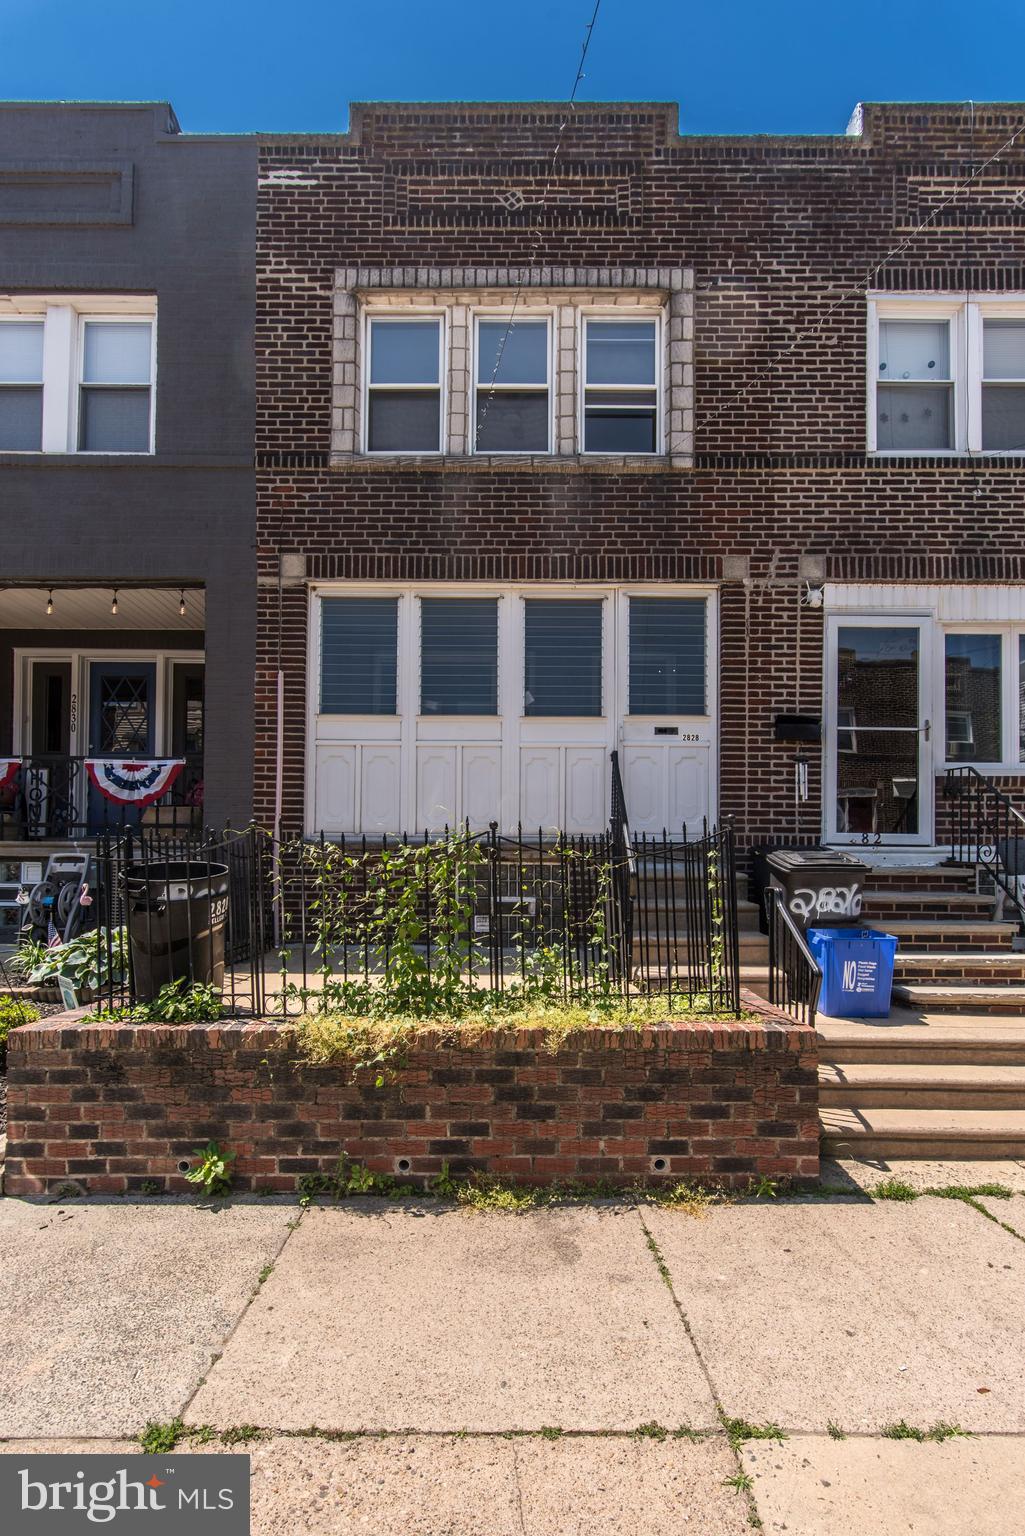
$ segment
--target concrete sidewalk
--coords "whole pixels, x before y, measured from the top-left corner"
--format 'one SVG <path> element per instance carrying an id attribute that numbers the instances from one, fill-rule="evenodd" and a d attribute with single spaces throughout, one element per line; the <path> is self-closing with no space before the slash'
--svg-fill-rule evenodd
<path id="1" fill-rule="evenodd" d="M 104 1450 L 126 1446 L 149 1420 L 189 1426 L 178 1450 L 248 1451 L 253 1465 L 253 1532 L 378 1536 L 665 1536 L 765 1531 L 813 1536 L 847 1533 L 1006 1533 L 1025 1500 L 1025 1169 L 1010 1164 L 1000 1179 L 1020 1192 L 971 1204 L 927 1196 L 905 1204 L 854 1196 L 714 1206 L 703 1215 L 623 1204 L 579 1205 L 509 1215 L 412 1202 L 354 1201 L 300 1212 L 294 1204 L 260 1199 L 207 1208 L 182 1202 L 0 1201 L 0 1298 L 6 1318 L 0 1449 Z M 989 1164 L 932 1183 L 975 1183 L 999 1177 Z M 836 1171 L 846 1189 L 872 1182 L 865 1169 Z"/>

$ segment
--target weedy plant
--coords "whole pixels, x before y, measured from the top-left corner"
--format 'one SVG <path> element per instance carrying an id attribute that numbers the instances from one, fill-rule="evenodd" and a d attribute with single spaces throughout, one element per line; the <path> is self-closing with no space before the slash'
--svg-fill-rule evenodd
<path id="1" fill-rule="evenodd" d="M 210 1198 L 229 1194 L 232 1181 L 231 1164 L 236 1158 L 236 1153 L 221 1149 L 217 1142 L 211 1140 L 205 1148 L 194 1149 L 193 1155 L 198 1161 L 185 1175 L 186 1179 Z"/>

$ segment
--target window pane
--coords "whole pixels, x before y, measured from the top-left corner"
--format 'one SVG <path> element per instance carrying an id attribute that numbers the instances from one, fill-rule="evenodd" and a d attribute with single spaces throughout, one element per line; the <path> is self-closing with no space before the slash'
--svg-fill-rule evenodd
<path id="1" fill-rule="evenodd" d="M 478 321 L 478 384 L 491 385 L 497 360 L 501 349 L 501 361 L 495 382 L 499 384 L 546 384 L 548 375 L 548 327 L 545 321 L 517 321 L 510 326 L 506 320 L 485 321 Z M 502 346 L 508 329 L 508 338 Z"/>
<path id="2" fill-rule="evenodd" d="M 998 762 L 1002 760 L 1001 737 L 1001 637 L 996 634 L 976 634 L 948 633 L 945 638 L 946 751 L 948 760 Z"/>
<path id="3" fill-rule="evenodd" d="M 370 598 L 325 598 L 322 603 L 321 680 L 320 708 L 323 713 L 393 715 L 397 713 L 397 653 L 398 599 Z"/>
<path id="4" fill-rule="evenodd" d="M 855 734 L 853 751 L 839 753 L 837 760 L 836 812 L 838 832 L 852 834 L 864 833 L 890 835 L 917 833 L 919 825 L 919 739 L 917 731 L 888 731 L 858 730 Z"/>
<path id="5" fill-rule="evenodd" d="M 1025 380 L 1025 321 L 1003 320 L 985 320 L 983 328 L 984 364 L 983 372 L 986 379 L 1012 379 Z"/>
<path id="6" fill-rule="evenodd" d="M 951 444 L 952 386 L 880 386 L 877 390 L 877 447 L 882 450 L 925 452 L 947 449 Z"/>
<path id="7" fill-rule="evenodd" d="M 630 599 L 629 622 L 629 714 L 703 714 L 705 710 L 705 660 L 706 604 L 705 599 L 635 597 Z"/>
<path id="8" fill-rule="evenodd" d="M 921 380 L 949 380 L 949 323 L 945 321 L 884 321 L 879 326 L 879 373 L 881 381 Z"/>
<path id="9" fill-rule="evenodd" d="M 837 694 L 839 709 L 847 712 L 844 722 L 848 728 L 884 727 L 917 730 L 919 723 L 919 665 L 920 631 L 916 625 L 899 626 L 843 626 L 838 630 Z"/>
<path id="10" fill-rule="evenodd" d="M 547 452 L 549 447 L 549 398 L 547 392 L 530 394 L 510 391 L 493 394 L 489 405 L 484 392 L 477 398 L 477 433 L 476 450 L 480 452 L 526 451 Z"/>
<path id="11" fill-rule="evenodd" d="M 440 444 L 440 395 L 434 391 L 428 393 L 392 391 L 381 393 L 371 391 L 368 402 L 369 418 L 368 449 L 372 451 L 438 452 Z"/>
<path id="12" fill-rule="evenodd" d="M 83 382 L 102 384 L 146 384 L 150 383 L 151 329 L 149 323 L 88 322 L 85 327 Z"/>
<path id="13" fill-rule="evenodd" d="M 654 404 L 638 403 L 636 395 L 632 404 L 617 404 L 612 407 L 596 408 L 588 401 L 585 406 L 584 437 L 584 451 L 604 453 L 655 453 L 657 444 L 657 412 Z M 608 401 L 617 399 L 614 395 L 594 397 Z"/>
<path id="14" fill-rule="evenodd" d="M 41 450 L 42 406 L 42 388 L 0 388 L 0 450 L 37 451 Z"/>
<path id="15" fill-rule="evenodd" d="M 150 445 L 150 391 L 146 389 L 101 389 L 83 388 L 81 392 L 79 446 L 83 451 L 130 452 L 148 452 Z"/>
<path id="16" fill-rule="evenodd" d="M 982 446 L 984 450 L 999 451 L 1025 451 L 1025 386 L 1001 385 L 982 387 Z"/>
<path id="17" fill-rule="evenodd" d="M 586 324 L 586 381 L 587 385 L 618 384 L 654 385 L 656 381 L 656 321 L 623 322 L 588 320 Z"/>
<path id="18" fill-rule="evenodd" d="M 439 346 L 440 320 L 409 320 L 405 321 L 371 321 L 371 357 L 370 384 L 439 384 Z"/>
<path id="19" fill-rule="evenodd" d="M 1018 691 L 1019 705 L 1019 754 L 1020 760 L 1025 761 L 1025 633 L 1019 636 L 1018 654 L 1019 675 L 1019 687 Z"/>
<path id="20" fill-rule="evenodd" d="M 600 716 L 602 712 L 602 600 L 525 600 L 525 676 L 524 713 L 528 716 Z"/>
<path id="21" fill-rule="evenodd" d="M 0 325 L 0 382 L 29 383 L 42 380 L 43 338 L 43 322 L 5 322 Z"/>
<path id="22" fill-rule="evenodd" d="M 497 714 L 497 599 L 438 598 L 421 600 L 421 712 L 425 714 Z"/>

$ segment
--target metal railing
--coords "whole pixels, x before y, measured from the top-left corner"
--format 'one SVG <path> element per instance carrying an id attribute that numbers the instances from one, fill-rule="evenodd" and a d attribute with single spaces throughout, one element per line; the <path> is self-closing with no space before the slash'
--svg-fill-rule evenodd
<path id="1" fill-rule="evenodd" d="M 949 806 L 952 862 L 984 868 L 1004 899 L 1010 903 L 1021 928 L 1025 933 L 1025 817 L 993 782 L 970 764 L 947 768 L 942 796 Z"/>
<path id="2" fill-rule="evenodd" d="M 107 800 L 91 787 L 85 765 L 87 757 L 62 754 L 33 754 L 22 758 L 19 770 L 0 798 L 0 837 L 29 839 L 78 839 L 93 836 L 105 830 L 118 831 L 140 824 L 140 810 Z M 144 813 L 148 824 L 161 832 L 185 834 L 202 828 L 203 754 L 186 754 L 184 768 L 166 794 Z M 130 757 L 112 760 L 133 761 Z"/>
<path id="3" fill-rule="evenodd" d="M 806 942 L 803 934 L 788 911 L 780 888 L 770 885 L 764 891 L 769 943 L 769 1001 L 801 1024 L 814 1024 L 822 983 L 822 973 Z"/>

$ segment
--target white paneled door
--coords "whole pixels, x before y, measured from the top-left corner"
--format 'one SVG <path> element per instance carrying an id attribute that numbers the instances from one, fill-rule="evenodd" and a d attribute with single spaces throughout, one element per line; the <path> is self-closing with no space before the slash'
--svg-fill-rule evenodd
<path id="1" fill-rule="evenodd" d="M 590 833 L 604 829 L 609 815 L 610 752 L 619 749 L 632 825 L 639 831 L 676 833 L 714 814 L 716 608 L 714 591 L 665 587 L 629 588 L 551 586 L 512 589 L 457 586 L 322 588 L 312 597 L 309 726 L 311 748 L 307 818 L 310 832 L 381 834 L 498 822 L 503 831 Z"/>

